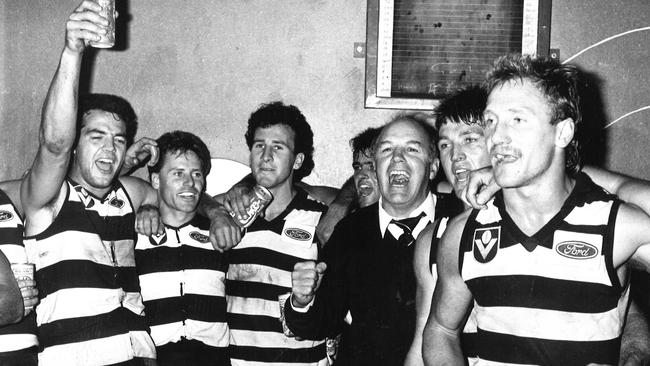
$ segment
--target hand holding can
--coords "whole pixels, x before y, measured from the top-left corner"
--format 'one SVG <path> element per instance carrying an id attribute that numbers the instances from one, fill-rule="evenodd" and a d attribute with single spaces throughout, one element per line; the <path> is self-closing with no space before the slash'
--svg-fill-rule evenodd
<path id="1" fill-rule="evenodd" d="M 96 0 L 101 7 L 100 15 L 108 20 L 108 24 L 106 27 L 106 33 L 102 35 L 99 41 L 89 42 L 90 46 L 97 48 L 110 48 L 114 46 L 115 42 L 115 0 Z"/>
<path id="2" fill-rule="evenodd" d="M 238 218 L 234 212 L 230 212 L 231 215 L 242 229 L 246 228 L 251 225 L 257 216 L 260 215 L 272 200 L 273 196 L 270 191 L 266 188 L 260 185 L 255 185 L 252 190 L 253 194 L 251 198 L 250 203 L 246 210 L 247 217 L 243 218 Z"/>
<path id="3" fill-rule="evenodd" d="M 25 315 L 29 314 L 38 302 L 38 291 L 36 288 L 36 284 L 34 280 L 35 265 L 31 263 L 12 263 L 11 268 L 18 283 L 23 299 L 25 311 Z"/>

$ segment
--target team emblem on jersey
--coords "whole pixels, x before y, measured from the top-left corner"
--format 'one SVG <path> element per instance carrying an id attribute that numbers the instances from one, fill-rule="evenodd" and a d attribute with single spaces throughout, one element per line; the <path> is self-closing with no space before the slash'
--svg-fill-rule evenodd
<path id="1" fill-rule="evenodd" d="M 80 195 L 78 195 L 84 205 L 85 208 L 90 208 L 94 206 L 94 200 L 90 195 L 84 188 L 80 186 L 76 186 L 75 189 Z"/>
<path id="2" fill-rule="evenodd" d="M 189 235 L 192 239 L 201 243 L 208 243 L 209 241 L 209 236 L 208 236 L 196 231 L 192 231 Z"/>
<path id="3" fill-rule="evenodd" d="M 154 245 L 152 246 L 157 246 L 163 244 L 167 241 L 167 236 L 165 231 L 162 235 L 158 235 L 154 234 L 150 235 L 149 238 L 150 244 Z"/>
<path id="4" fill-rule="evenodd" d="M 473 248 L 474 258 L 480 263 L 487 263 L 490 261 L 496 256 L 500 242 L 500 227 L 494 227 L 490 228 L 486 228 L 476 229 L 474 233 Z"/>
<path id="5" fill-rule="evenodd" d="M 598 249 L 594 245 L 579 241 L 565 241 L 560 243 L 556 247 L 556 252 L 561 255 L 568 258 L 580 260 L 593 258 L 598 255 Z"/>
<path id="6" fill-rule="evenodd" d="M 3 210 L 0 210 L 0 222 L 8 221 L 12 219 L 14 216 L 11 212 Z"/>
<path id="7" fill-rule="evenodd" d="M 302 241 L 310 241 L 312 237 L 310 233 L 305 230 L 298 228 L 287 228 L 284 230 L 284 234 L 288 237 L 295 240 Z"/>
<path id="8" fill-rule="evenodd" d="M 107 203 L 112 206 L 117 208 L 120 209 L 124 206 L 125 202 L 122 200 L 116 197 L 114 197 Z"/>

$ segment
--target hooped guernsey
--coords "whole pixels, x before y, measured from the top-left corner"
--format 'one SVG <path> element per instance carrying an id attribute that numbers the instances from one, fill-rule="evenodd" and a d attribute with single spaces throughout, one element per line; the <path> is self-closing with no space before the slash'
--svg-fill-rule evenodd
<path id="1" fill-rule="evenodd" d="M 15 207 L 5 192 L 0 189 L 0 249 L 7 258 L 10 263 L 27 263 L 27 259 L 23 239 L 24 225 Z M 0 327 L 0 358 L 3 353 L 29 349 L 38 345 L 36 333 L 36 313 L 32 311 L 29 315 L 19 322 Z"/>
<path id="2" fill-rule="evenodd" d="M 228 252 L 227 295 L 228 320 L 230 331 L 230 350 L 231 362 L 233 366 L 270 364 L 304 366 L 327 366 L 326 349 L 325 340 L 303 340 L 285 335 L 281 320 L 280 297 L 286 298 L 291 292 L 292 281 L 291 276 L 295 263 L 318 259 L 319 245 L 315 231 L 320 218 L 326 212 L 326 206 L 310 198 L 304 190 L 298 188 L 297 193 L 289 204 L 279 216 L 269 221 L 261 217 L 256 218 L 238 245 Z"/>
<path id="3" fill-rule="evenodd" d="M 155 344 L 160 346 L 185 339 L 199 341 L 225 355 L 230 338 L 226 321 L 225 278 L 227 267 L 224 255 L 214 249 L 209 239 L 210 220 L 197 214 L 193 219 L 179 227 L 165 226 L 164 234 L 150 236 L 138 235 L 136 246 L 136 261 L 147 318 Z"/>
<path id="4" fill-rule="evenodd" d="M 155 358 L 155 347 L 148 333 L 135 265 L 134 246 L 135 233 L 134 226 L 135 218 L 131 201 L 123 186 L 117 181 L 104 197 L 95 197 L 78 184 L 69 179 L 65 182 L 67 190 L 65 201 L 53 223 L 43 232 L 25 240 L 28 257 L 36 266 L 36 281 L 39 292 L 40 302 L 36 309 L 39 335 L 42 350 L 39 354 L 39 365 L 100 365 L 124 362 L 137 357 Z"/>
<path id="5" fill-rule="evenodd" d="M 474 298 L 478 329 L 475 347 L 481 364 L 554 365 L 617 364 L 629 293 L 627 284 L 621 284 L 613 264 L 614 228 L 620 201 L 595 184 L 584 173 L 579 173 L 573 190 L 558 213 L 533 236 L 527 236 L 516 225 L 505 209 L 502 196 L 498 194 L 485 210 L 474 210 L 469 217 L 462 235 L 459 257 L 459 270 Z"/>

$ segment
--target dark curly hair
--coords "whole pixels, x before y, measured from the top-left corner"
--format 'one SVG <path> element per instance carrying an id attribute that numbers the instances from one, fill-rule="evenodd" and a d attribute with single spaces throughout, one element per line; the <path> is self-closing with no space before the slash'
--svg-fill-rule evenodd
<path id="1" fill-rule="evenodd" d="M 580 146 L 577 138 L 579 127 L 582 121 L 582 115 L 580 105 L 580 91 L 583 80 L 581 72 L 573 65 L 563 64 L 549 58 L 526 56 L 516 54 L 503 56 L 495 61 L 493 69 L 488 73 L 486 83 L 487 88 L 489 92 L 495 88 L 513 80 L 518 81 L 526 80 L 531 82 L 545 97 L 552 109 L 553 113 L 551 123 L 555 124 L 567 118 L 574 120 L 575 130 L 573 138 L 565 150 L 565 167 L 567 172 L 571 174 L 577 172 L 580 168 Z"/>
<path id="2" fill-rule="evenodd" d="M 131 145 L 137 132 L 138 123 L 136 114 L 129 102 L 123 98 L 115 95 L 107 94 L 86 94 L 80 96 L 79 103 L 77 121 L 77 140 L 79 137 L 81 128 L 83 127 L 83 116 L 89 111 L 94 109 L 112 113 L 116 119 L 120 120 L 124 123 L 126 131 L 125 137 L 127 142 L 127 148 Z"/>
<path id="3" fill-rule="evenodd" d="M 156 164 L 148 168 L 150 174 L 160 172 L 165 160 L 167 154 L 175 154 L 186 153 L 189 151 L 195 152 L 201 163 L 201 171 L 206 178 L 211 169 L 211 156 L 209 150 L 203 141 L 197 136 L 191 133 L 177 130 L 178 131 L 169 132 L 162 135 L 156 140 L 159 151 L 159 158 Z"/>
<path id="4" fill-rule="evenodd" d="M 298 108 L 292 105 L 286 105 L 280 101 L 275 101 L 261 106 L 249 117 L 247 130 L 245 134 L 245 137 L 249 150 L 252 148 L 255 132 L 258 128 L 264 128 L 280 124 L 285 125 L 292 129 L 295 135 L 294 142 L 294 154 L 302 153 L 304 158 L 301 168 L 295 171 L 293 177 L 294 181 L 298 181 L 310 174 L 314 167 L 313 155 L 314 151 L 313 142 L 313 133 L 311 128 L 304 116 Z"/>

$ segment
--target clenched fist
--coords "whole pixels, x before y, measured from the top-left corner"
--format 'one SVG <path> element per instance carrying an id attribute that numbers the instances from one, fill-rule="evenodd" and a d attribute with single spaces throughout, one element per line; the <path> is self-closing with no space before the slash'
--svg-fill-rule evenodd
<path id="1" fill-rule="evenodd" d="M 313 300 L 315 293 L 319 287 L 324 273 L 327 267 L 325 263 L 321 262 L 317 264 L 313 261 L 309 261 L 307 262 L 300 262 L 295 264 L 292 274 L 292 305 L 298 308 L 302 308 L 308 305 Z"/>

